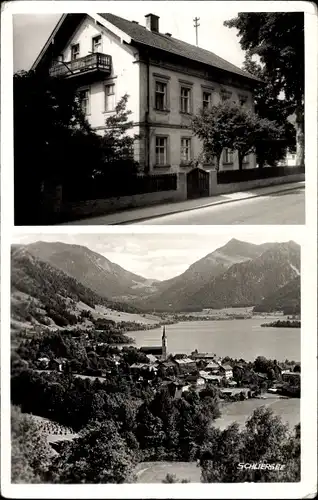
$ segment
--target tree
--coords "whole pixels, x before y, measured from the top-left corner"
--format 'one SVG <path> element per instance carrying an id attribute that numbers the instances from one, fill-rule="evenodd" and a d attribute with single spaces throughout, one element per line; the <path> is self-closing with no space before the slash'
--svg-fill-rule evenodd
<path id="1" fill-rule="evenodd" d="M 20 408 L 15 406 L 11 406 L 11 477 L 13 483 L 38 483 L 43 482 L 47 470 L 50 465 L 53 453 L 46 441 L 45 437 L 35 422 L 29 416 L 22 414 Z"/>
<path id="2" fill-rule="evenodd" d="M 246 54 L 243 68 L 247 71 L 260 79 L 260 82 L 255 84 L 254 95 L 255 112 L 261 117 L 278 123 L 281 128 L 281 135 L 277 138 L 271 138 L 261 137 L 256 146 L 256 157 L 259 167 L 263 167 L 265 163 L 274 166 L 286 156 L 287 151 L 294 151 L 295 147 L 295 129 L 289 119 L 290 111 L 290 105 L 278 95 L 274 84 L 266 72 L 265 67 L 253 60 L 250 54 Z"/>
<path id="3" fill-rule="evenodd" d="M 281 136 L 281 130 L 276 123 L 265 118 L 261 118 L 251 111 L 248 111 L 239 106 L 237 119 L 231 130 L 232 142 L 232 149 L 238 151 L 239 169 L 242 170 L 243 166 L 243 160 L 246 155 L 253 152 L 259 151 L 261 146 L 265 143 L 268 144 L 273 144 Z M 266 154 L 262 156 L 266 159 Z"/>
<path id="4" fill-rule="evenodd" d="M 134 145 L 139 136 L 132 133 L 133 125 L 133 121 L 128 119 L 132 112 L 127 110 L 128 94 L 125 94 L 119 101 L 115 108 L 115 113 L 106 118 L 105 125 L 106 126 L 104 135 L 101 140 L 102 162 L 101 168 L 95 171 L 94 176 L 98 178 L 100 176 L 116 178 L 122 181 L 127 177 L 137 173 L 139 169 L 139 165 L 134 159 Z"/>
<path id="5" fill-rule="evenodd" d="M 55 460 L 50 470 L 50 474 L 52 482 L 65 483 L 121 483 L 132 482 L 134 479 L 134 469 L 136 462 L 134 452 L 129 449 L 126 442 L 119 434 L 116 425 L 111 419 L 106 422 L 100 423 L 95 422 L 87 426 L 80 436 L 69 443 Z"/>
<path id="6" fill-rule="evenodd" d="M 270 13 L 263 12 L 259 13 L 241 13 L 235 18 L 224 22 L 225 26 L 237 29 L 241 47 L 246 51 L 249 57 L 258 56 L 260 62 L 263 67 L 267 82 L 271 82 L 271 92 L 274 99 L 280 96 L 284 99 L 289 115 L 294 114 L 296 135 L 297 153 L 297 165 L 304 164 L 304 14 L 300 12 L 280 12 Z"/>
<path id="7" fill-rule="evenodd" d="M 91 169 L 96 157 L 98 136 L 94 133 L 83 115 L 79 101 L 73 88 L 60 79 L 41 75 L 34 71 L 16 73 L 13 78 L 14 104 L 14 176 L 16 223 L 31 223 L 30 217 L 36 222 L 39 217 L 38 211 L 42 191 L 48 186 L 58 184 L 67 176 L 75 176 L 86 175 Z"/>
<path id="8" fill-rule="evenodd" d="M 258 407 L 246 423 L 244 429 L 240 430 L 236 422 L 223 431 L 215 430 L 201 449 L 201 456 L 200 461 L 203 482 L 295 482 L 300 480 L 300 429 L 297 425 L 292 433 L 279 417 L 274 415 L 271 409 L 264 407 Z M 277 464 L 284 465 L 283 470 L 267 470 L 263 469 L 241 468 L 238 464 L 260 464 L 258 463 Z"/>
<path id="9" fill-rule="evenodd" d="M 215 156 L 216 160 L 216 169 L 219 170 L 219 167 L 221 155 L 224 148 L 231 148 L 232 145 L 230 133 L 231 129 L 231 124 L 233 117 L 233 113 L 234 109 L 226 103 L 224 104 L 219 104 L 208 109 L 201 109 L 198 114 L 192 119 L 192 128 L 195 134 L 203 142 L 203 155 L 206 160 L 212 160 Z"/>
<path id="10" fill-rule="evenodd" d="M 198 115 L 193 118 L 193 128 L 194 132 L 203 142 L 203 151 L 206 156 L 215 156 L 217 160 L 217 169 L 218 169 L 223 148 L 227 148 L 238 151 L 239 169 L 243 169 L 243 160 L 246 155 L 255 151 L 257 143 L 262 139 L 273 139 L 279 136 L 280 130 L 276 123 L 259 117 L 254 112 L 234 103 L 227 101 L 207 109 L 201 110 Z"/>

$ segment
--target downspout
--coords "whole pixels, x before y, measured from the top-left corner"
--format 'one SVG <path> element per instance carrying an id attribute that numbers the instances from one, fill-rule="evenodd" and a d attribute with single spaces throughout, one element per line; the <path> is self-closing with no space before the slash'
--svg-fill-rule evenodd
<path id="1" fill-rule="evenodd" d="M 150 168 L 150 125 L 149 121 L 150 109 L 150 70 L 149 57 L 149 53 L 147 53 L 147 107 L 145 119 L 146 125 L 146 146 L 147 156 L 145 168 L 145 173 L 149 174 Z"/>

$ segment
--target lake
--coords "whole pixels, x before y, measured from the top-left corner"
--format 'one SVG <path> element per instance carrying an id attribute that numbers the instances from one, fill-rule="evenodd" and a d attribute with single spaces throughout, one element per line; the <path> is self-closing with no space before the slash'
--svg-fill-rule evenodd
<path id="1" fill-rule="evenodd" d="M 211 352 L 221 357 L 227 356 L 252 362 L 258 356 L 263 356 L 280 361 L 288 360 L 300 361 L 300 328 L 288 328 L 260 327 L 262 323 L 273 321 L 272 319 L 256 318 L 251 319 L 198 321 L 181 322 L 166 326 L 168 353 L 174 354 L 179 353 L 189 354 L 196 349 L 200 352 Z M 136 340 L 136 347 L 161 345 L 162 328 L 157 329 L 131 332 L 127 333 Z"/>
<path id="2" fill-rule="evenodd" d="M 300 398 L 278 398 L 269 393 L 266 399 L 250 399 L 226 404 L 221 406 L 221 417 L 215 420 L 212 424 L 222 429 L 224 429 L 234 422 L 237 422 L 243 428 L 248 416 L 249 418 L 255 409 L 261 406 L 265 406 L 271 408 L 274 413 L 282 418 L 283 422 L 287 423 L 292 430 L 300 421 Z"/>

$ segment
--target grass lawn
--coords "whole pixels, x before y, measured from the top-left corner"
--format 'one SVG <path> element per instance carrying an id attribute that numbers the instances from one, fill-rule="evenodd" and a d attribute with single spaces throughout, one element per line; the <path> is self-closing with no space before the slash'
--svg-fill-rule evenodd
<path id="1" fill-rule="evenodd" d="M 167 474 L 174 474 L 180 481 L 186 479 L 193 483 L 200 483 L 201 468 L 197 466 L 197 462 L 142 462 L 136 467 L 137 482 L 146 484 L 153 483 L 161 483 Z"/>

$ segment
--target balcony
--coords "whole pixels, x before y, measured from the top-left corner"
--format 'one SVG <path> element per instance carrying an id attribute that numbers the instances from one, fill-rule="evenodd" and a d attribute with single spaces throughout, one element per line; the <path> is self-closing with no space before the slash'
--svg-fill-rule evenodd
<path id="1" fill-rule="evenodd" d="M 65 62 L 59 62 L 55 64 L 50 68 L 49 72 L 51 77 L 62 77 L 69 78 L 74 77 L 80 75 L 91 73 L 95 73 L 99 74 L 102 73 L 108 75 L 111 71 L 111 57 L 112 56 L 96 52 L 84 57 Z"/>

